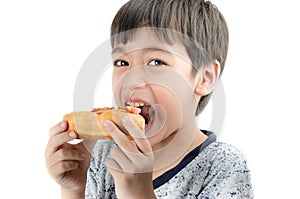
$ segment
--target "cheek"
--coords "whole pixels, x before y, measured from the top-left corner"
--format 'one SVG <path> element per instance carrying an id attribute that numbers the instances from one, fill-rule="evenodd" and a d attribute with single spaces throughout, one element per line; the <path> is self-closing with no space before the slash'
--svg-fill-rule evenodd
<path id="1" fill-rule="evenodd" d="M 121 92 L 120 88 L 121 90 L 120 83 L 120 75 L 116 74 L 113 73 L 111 81 L 111 86 L 113 94 L 114 102 L 115 102 L 117 106 L 122 106 L 121 102 L 120 98 L 121 100 Z"/>
<path id="2" fill-rule="evenodd" d="M 156 88 L 156 95 L 158 98 L 158 103 L 163 106 L 167 114 L 166 123 L 166 127 L 171 131 L 175 130 L 188 123 L 189 122 L 193 121 L 197 101 L 195 98 L 192 88 L 185 82 L 181 81 L 178 81 L 168 87 L 167 86 L 161 87 Z"/>
<path id="3" fill-rule="evenodd" d="M 120 67 L 122 68 L 113 67 L 112 76 L 112 87 L 114 90 L 117 86 L 121 86 L 117 84 L 119 84 L 124 83 L 125 79 L 124 81 L 124 77 L 126 77 L 125 75 L 127 74 L 128 70 L 129 69 L 125 68 Z"/>
<path id="4" fill-rule="evenodd" d="M 167 113 L 167 125 L 171 125 L 174 126 L 174 124 L 177 126 L 181 124 L 181 116 L 182 110 L 181 112 L 182 105 L 179 100 L 177 95 L 173 92 L 170 90 L 166 88 L 157 88 L 156 90 L 156 94 L 158 98 L 158 104 L 159 104 L 164 108 L 166 113 Z"/>
<path id="5" fill-rule="evenodd" d="M 113 92 L 114 94 L 119 93 L 122 87 L 123 84 L 124 86 L 125 81 L 123 77 L 124 77 L 124 74 L 123 74 L 119 72 L 113 72 L 112 74 L 112 78 L 111 80 Z"/>
<path id="6" fill-rule="evenodd" d="M 117 83 L 119 79 L 119 75 L 118 75 L 114 73 L 112 75 L 111 81 L 112 79 L 111 84 L 112 82 L 112 89 L 115 90 L 117 85 Z"/>

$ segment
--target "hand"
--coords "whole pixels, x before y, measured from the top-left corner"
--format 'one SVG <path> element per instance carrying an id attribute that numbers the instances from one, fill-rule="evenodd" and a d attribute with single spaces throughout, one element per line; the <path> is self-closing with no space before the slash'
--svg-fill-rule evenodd
<path id="1" fill-rule="evenodd" d="M 106 163 L 107 168 L 114 178 L 115 183 L 116 191 L 118 198 L 155 198 L 155 195 L 153 191 L 152 176 L 153 167 L 154 161 L 154 157 L 150 143 L 145 135 L 128 116 L 123 117 L 123 125 L 133 138 L 135 140 L 130 141 L 124 133 L 115 125 L 110 121 L 106 121 L 104 125 L 108 132 L 119 146 L 115 148 L 111 151 L 110 158 Z"/>
<path id="2" fill-rule="evenodd" d="M 49 173 L 54 179 L 62 188 L 62 192 L 77 193 L 84 194 L 85 187 L 87 174 L 86 175 L 89 164 L 91 155 L 89 151 L 86 147 L 87 146 L 93 147 L 93 143 L 89 143 L 89 142 L 85 144 L 82 142 L 76 145 L 67 143 L 70 141 L 78 137 L 76 133 L 66 131 L 68 125 L 66 121 L 63 121 L 51 128 L 49 133 L 50 137 L 45 152 L 46 165 Z"/>

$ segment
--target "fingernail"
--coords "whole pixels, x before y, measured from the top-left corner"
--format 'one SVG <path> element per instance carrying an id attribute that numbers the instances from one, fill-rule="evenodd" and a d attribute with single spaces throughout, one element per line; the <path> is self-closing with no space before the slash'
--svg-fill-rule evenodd
<path id="1" fill-rule="evenodd" d="M 129 121 L 129 115 L 128 117 L 127 115 L 123 117 L 122 120 L 122 121 L 126 123 L 127 122 Z"/>
<path id="2" fill-rule="evenodd" d="M 111 121 L 110 120 L 106 120 L 103 124 L 104 128 L 109 129 L 111 124 Z"/>
<path id="3" fill-rule="evenodd" d="M 60 124 L 62 128 L 65 128 L 66 126 L 66 121 L 62 121 Z"/>
<path id="4" fill-rule="evenodd" d="M 70 131 L 68 135 L 72 138 L 76 138 L 76 135 L 74 131 Z"/>
<path id="5" fill-rule="evenodd" d="M 86 156 L 85 153 L 82 153 L 81 156 L 83 158 L 87 157 Z"/>

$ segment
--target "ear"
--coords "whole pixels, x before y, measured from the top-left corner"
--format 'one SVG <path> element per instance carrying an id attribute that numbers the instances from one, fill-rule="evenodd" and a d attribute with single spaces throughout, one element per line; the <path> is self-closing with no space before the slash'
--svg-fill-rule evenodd
<path id="1" fill-rule="evenodd" d="M 215 60 L 214 61 L 213 63 L 206 66 L 203 66 L 197 74 L 195 80 L 194 92 L 196 95 L 203 96 L 207 95 L 212 92 L 216 83 L 219 78 L 220 72 L 220 65 L 219 61 Z"/>

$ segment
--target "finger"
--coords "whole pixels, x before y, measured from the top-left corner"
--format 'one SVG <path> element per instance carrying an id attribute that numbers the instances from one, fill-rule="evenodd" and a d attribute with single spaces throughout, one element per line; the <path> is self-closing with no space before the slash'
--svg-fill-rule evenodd
<path id="1" fill-rule="evenodd" d="M 127 171 L 131 164 L 132 164 L 132 160 L 118 147 L 117 147 L 113 149 L 110 154 L 110 158 L 116 161 L 118 164 L 121 170 Z"/>
<path id="2" fill-rule="evenodd" d="M 152 172 L 153 170 L 153 160 L 152 156 L 148 156 L 141 153 L 134 153 L 136 154 L 128 153 L 124 153 L 118 146 L 111 151 L 110 158 L 115 162 L 112 162 L 110 166 L 113 167 L 114 165 L 114 170 L 117 170 L 128 173 L 139 173 Z"/>
<path id="3" fill-rule="evenodd" d="M 126 116 L 122 118 L 122 122 L 124 126 L 129 133 L 132 137 L 134 139 L 135 143 L 139 150 L 143 153 L 148 153 L 152 152 L 152 148 L 150 143 L 147 138 L 145 134 L 128 116 Z"/>
<path id="4" fill-rule="evenodd" d="M 58 134 L 67 130 L 68 124 L 66 121 L 61 121 L 61 122 L 51 128 L 49 132 L 50 136 L 52 136 Z"/>
<path id="5" fill-rule="evenodd" d="M 106 130 L 110 135 L 113 139 L 124 152 L 134 153 L 138 152 L 135 146 L 133 145 L 124 132 L 120 131 L 120 130 L 114 123 L 109 120 L 108 120 L 104 122 L 104 127 Z"/>
<path id="6" fill-rule="evenodd" d="M 121 171 L 123 170 L 121 168 L 117 161 L 111 158 L 109 158 L 108 160 L 107 158 L 106 165 L 106 166 L 109 172 L 116 171 L 120 172 Z"/>
<path id="7" fill-rule="evenodd" d="M 49 167 L 53 166 L 59 162 L 66 161 L 81 161 L 85 160 L 86 156 L 84 152 L 80 150 L 71 149 L 61 148 L 53 154 L 47 159 L 47 163 Z"/>
<path id="8" fill-rule="evenodd" d="M 72 131 L 68 132 L 65 132 L 51 136 L 48 142 L 47 149 L 46 147 L 45 155 L 46 157 L 51 155 L 52 154 L 56 151 L 58 150 L 58 148 L 69 141 L 70 141 L 77 138 L 77 134 Z"/>
<path id="9" fill-rule="evenodd" d="M 51 174 L 53 178 L 59 180 L 60 177 L 58 176 L 64 176 L 64 173 L 68 171 L 74 170 L 74 169 L 78 168 L 78 162 L 74 161 L 61 161 L 63 162 L 59 162 L 53 166 L 49 169 L 49 173 Z"/>

